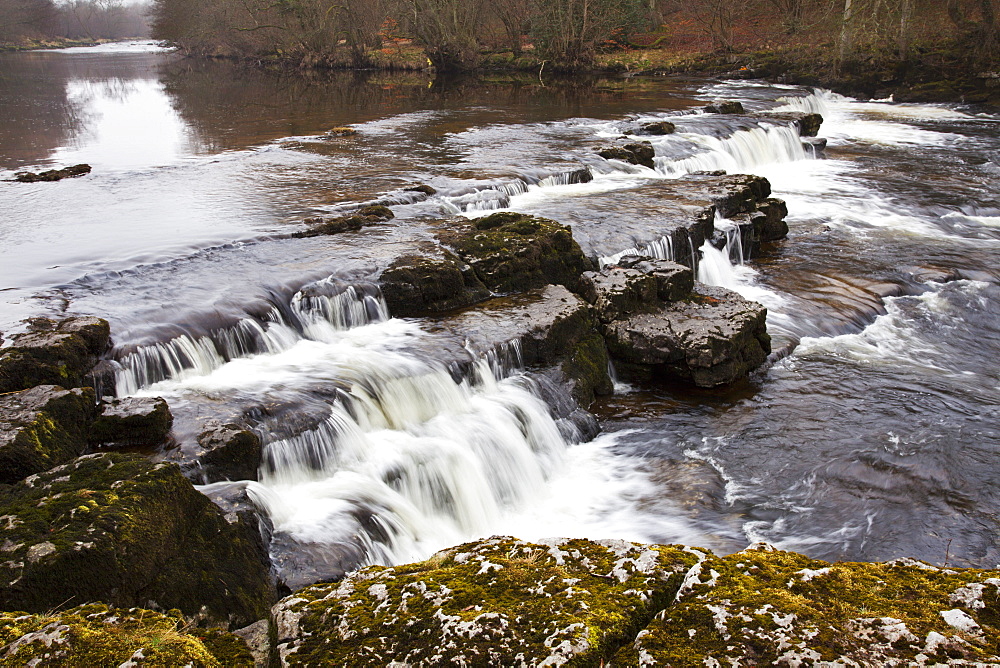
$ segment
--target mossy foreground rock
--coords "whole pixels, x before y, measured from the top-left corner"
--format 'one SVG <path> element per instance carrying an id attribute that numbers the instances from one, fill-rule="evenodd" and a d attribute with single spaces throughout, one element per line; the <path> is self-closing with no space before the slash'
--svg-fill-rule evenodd
<path id="1" fill-rule="evenodd" d="M 257 530 L 238 521 L 229 524 L 218 509 L 186 480 L 174 464 L 154 464 L 140 457 L 118 454 L 88 455 L 25 480 L 0 492 L 0 526 L 3 530 L 0 546 L 0 609 L 42 612 L 62 606 L 100 601 L 122 607 L 174 608 L 212 624 L 242 626 L 263 618 L 270 600 L 269 563 Z"/>
<path id="2" fill-rule="evenodd" d="M 0 666 L 149 666 L 206 668 L 220 666 L 252 667 L 255 663 L 247 647 L 240 638 L 225 632 L 186 628 L 182 620 L 145 609 L 113 609 L 101 604 L 92 604 L 49 615 L 28 615 L 21 613 L 0 613 Z"/>
<path id="3" fill-rule="evenodd" d="M 554 540 L 533 544 L 506 537 L 495 537 L 442 551 L 426 562 L 393 568 L 373 567 L 360 571 L 338 584 L 313 585 L 283 600 L 274 608 L 281 665 L 371 666 L 376 665 L 471 665 L 480 666 L 597 665 L 634 636 L 676 595 L 687 571 L 705 555 L 676 547 L 639 545 L 622 541 Z"/>
<path id="4" fill-rule="evenodd" d="M 45 385 L 0 396 L 0 483 L 10 484 L 74 458 L 83 453 L 87 444 L 87 431 L 96 411 L 94 391 L 90 388 L 66 389 L 50 385 Z"/>
<path id="5" fill-rule="evenodd" d="M 848 666 L 1000 665 L 1000 571 L 945 570 L 909 560 L 880 563 L 827 563 L 760 545 L 721 559 L 713 556 L 691 572 L 675 602 L 614 657 L 613 667 L 626 666 L 834 665 Z"/>
<path id="6" fill-rule="evenodd" d="M 560 284 L 575 290 L 581 273 L 590 268 L 590 263 L 573 237 L 569 227 L 548 219 L 510 212 L 501 212 L 472 221 L 471 225 L 466 225 L 441 233 L 441 240 L 469 264 L 486 287 L 498 293 L 514 293 L 542 287 L 547 284 Z"/>
<path id="7" fill-rule="evenodd" d="M 98 356 L 104 353 L 109 345 L 110 329 L 106 320 L 90 317 L 73 317 L 58 322 L 44 319 L 36 321 L 32 330 L 15 336 L 10 347 L 0 351 L 0 393 L 15 391 L 46 384 L 74 387 L 83 385 L 86 375 L 94 367 Z"/>

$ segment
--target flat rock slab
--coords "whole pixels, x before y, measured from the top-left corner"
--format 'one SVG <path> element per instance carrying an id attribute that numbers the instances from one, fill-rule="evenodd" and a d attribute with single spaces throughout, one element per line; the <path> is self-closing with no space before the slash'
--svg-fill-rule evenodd
<path id="1" fill-rule="evenodd" d="M 159 397 L 128 397 L 120 399 L 115 399 L 101 405 L 99 413 L 90 430 L 90 441 L 95 445 L 106 448 L 113 448 L 160 445 L 166 441 L 173 422 L 173 418 L 166 401 Z"/>
<path id="2" fill-rule="evenodd" d="M 507 297 L 497 298 L 437 321 L 435 327 L 465 340 L 468 347 L 478 353 L 503 354 L 515 343 L 519 360 L 501 360 L 502 363 L 521 362 L 526 365 L 557 366 L 563 375 L 562 380 L 570 384 L 572 394 L 581 406 L 586 407 L 592 402 L 595 393 L 606 394 L 611 392 L 612 384 L 607 372 L 607 355 L 604 343 L 596 328 L 597 321 L 592 307 L 561 285 L 549 285 L 543 288 Z"/>
<path id="3" fill-rule="evenodd" d="M 654 313 L 639 313 L 606 326 L 605 333 L 609 351 L 613 358 L 634 364 L 652 366 L 655 374 L 689 381 L 700 387 L 711 387 L 736 381 L 764 362 L 770 351 L 770 338 L 766 331 L 766 308 L 725 289 L 698 284 L 687 299 L 671 303 Z"/>
<path id="4" fill-rule="evenodd" d="M 45 385 L 0 396 L 0 483 L 10 484 L 81 455 L 87 446 L 87 434 L 95 409 L 94 391 L 89 388 L 67 390 L 61 387 Z"/>
<path id="5" fill-rule="evenodd" d="M 380 665 L 563 665 L 598 665 L 651 621 L 653 615 L 676 596 L 688 571 L 704 555 L 672 546 L 649 546 L 614 540 L 596 541 L 562 539 L 530 543 L 507 537 L 495 537 L 442 551 L 426 562 L 393 568 L 372 567 L 350 575 L 340 583 L 315 585 L 299 591 L 274 606 L 279 658 L 282 666 L 313 665 L 365 666 Z"/>

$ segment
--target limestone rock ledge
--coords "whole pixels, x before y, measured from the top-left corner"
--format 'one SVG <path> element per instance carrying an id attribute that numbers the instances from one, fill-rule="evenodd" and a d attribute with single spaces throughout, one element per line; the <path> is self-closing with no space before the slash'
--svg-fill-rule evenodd
<path id="1" fill-rule="evenodd" d="M 424 562 L 392 568 L 372 567 L 350 575 L 340 583 L 310 586 L 284 599 L 273 608 L 280 665 L 496 665 L 513 666 L 598 665 L 611 666 L 840 665 L 850 666 L 995 665 L 1000 661 L 1000 570 L 944 569 L 906 559 L 885 563 L 827 563 L 759 544 L 723 558 L 699 548 L 634 544 L 629 542 L 556 539 L 530 543 L 507 537 L 495 537 L 444 550 Z"/>
<path id="2" fill-rule="evenodd" d="M 0 613 L 0 664 L 7 666 L 41 665 L 52 666 L 189 666 L 202 668 L 254 666 L 254 659 L 244 641 L 233 634 L 212 630 L 187 628 L 181 619 L 146 609 L 114 609 L 101 604 L 91 604 L 52 614 Z"/>

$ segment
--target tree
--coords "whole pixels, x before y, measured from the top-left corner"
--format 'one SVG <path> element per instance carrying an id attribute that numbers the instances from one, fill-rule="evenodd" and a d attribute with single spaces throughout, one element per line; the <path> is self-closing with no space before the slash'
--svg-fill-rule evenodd
<path id="1" fill-rule="evenodd" d="M 618 32 L 631 32 L 648 23 L 651 15 L 649 0 L 532 0 L 531 33 L 536 48 L 542 56 L 564 66 L 576 67 L 593 63 L 597 45 L 609 39 Z"/>
<path id="2" fill-rule="evenodd" d="M 477 36 L 480 19 L 486 8 L 486 0 L 400 0 L 400 5 L 404 13 L 403 20 L 414 36 L 424 45 L 431 63 L 441 71 L 460 71 L 474 68 L 480 60 L 480 44 Z"/>

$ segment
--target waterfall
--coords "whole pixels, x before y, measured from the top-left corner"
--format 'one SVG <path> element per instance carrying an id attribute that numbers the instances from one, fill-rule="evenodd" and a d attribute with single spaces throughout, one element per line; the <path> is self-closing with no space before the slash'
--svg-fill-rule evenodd
<path id="1" fill-rule="evenodd" d="M 469 377 L 457 383 L 443 366 L 383 358 L 380 365 L 364 364 L 346 371 L 352 388 L 331 407 L 329 417 L 313 430 L 266 444 L 260 484 L 250 488 L 257 501 L 269 512 L 277 533 L 286 533 L 297 541 L 331 546 L 354 542 L 350 554 L 363 554 L 363 563 L 396 563 L 423 556 L 430 550 L 494 530 L 504 514 L 521 507 L 540 494 L 548 478 L 564 461 L 567 444 L 548 408 L 521 376 L 498 380 L 487 359 L 480 359 Z M 378 530 L 358 524 L 359 508 L 377 508 Z"/>
<path id="2" fill-rule="evenodd" d="M 528 193 L 531 188 L 548 188 L 589 182 L 593 177 L 589 169 L 584 168 L 542 176 L 535 174 L 525 174 L 511 181 L 489 185 L 465 194 L 442 198 L 442 208 L 444 212 L 453 214 L 460 213 L 485 212 L 509 208 L 511 204 L 511 198 Z"/>
<path id="3" fill-rule="evenodd" d="M 382 322 L 389 318 L 388 309 L 378 287 L 374 285 L 345 285 L 340 281 L 332 277 L 310 284 L 297 291 L 286 303 L 274 304 L 261 318 L 247 317 L 228 327 L 219 328 L 203 335 L 185 333 L 164 342 L 138 346 L 116 357 L 115 389 L 117 396 L 127 396 L 163 380 L 206 375 L 221 367 L 228 361 L 264 353 L 272 354 L 288 349 L 301 339 L 326 341 L 340 331 L 375 322 Z"/>
<path id="4" fill-rule="evenodd" d="M 676 160 L 656 158 L 656 170 L 669 178 L 676 178 L 697 171 L 723 170 L 734 173 L 751 171 L 761 165 L 792 162 L 809 158 L 804 149 L 797 129 L 790 125 L 766 126 L 738 130 L 728 137 L 720 138 L 704 134 L 685 133 L 684 138 L 697 146 L 701 151 L 689 157 Z"/>
<path id="5" fill-rule="evenodd" d="M 624 256 L 647 256 L 652 258 L 678 261 L 674 250 L 673 239 L 669 236 L 664 236 L 647 244 L 626 249 L 617 253 L 599 258 L 600 268 L 617 264 Z M 693 244 L 688 229 L 683 229 L 684 233 L 687 238 L 689 246 L 692 250 L 693 259 Z"/>

